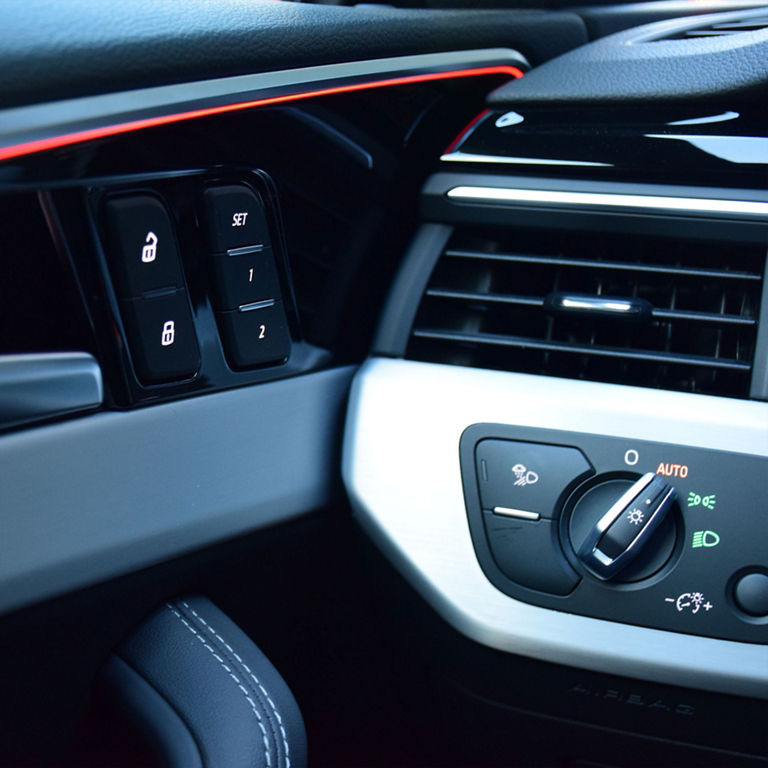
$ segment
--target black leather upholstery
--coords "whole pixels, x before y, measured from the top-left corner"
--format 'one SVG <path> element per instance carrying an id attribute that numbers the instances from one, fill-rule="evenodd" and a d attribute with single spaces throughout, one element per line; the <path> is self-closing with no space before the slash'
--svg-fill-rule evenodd
<path id="1" fill-rule="evenodd" d="M 489 96 L 489 103 L 495 107 L 540 105 L 547 106 L 611 104 L 639 104 L 701 100 L 750 99 L 764 101 L 768 90 L 768 30 L 749 32 L 726 36 L 685 39 L 663 39 L 668 35 L 701 25 L 765 15 L 764 8 L 659 22 L 618 33 L 598 40 L 543 64 L 519 81 L 502 86 Z"/>
<path id="2" fill-rule="evenodd" d="M 534 64 L 583 44 L 587 39 L 584 23 L 577 15 L 563 12 L 512 11 L 436 11 L 382 7 L 347 7 L 253 0 L 65 0 L 4 0 L 2 7 L 2 45 L 0 49 L 0 107 L 208 78 L 388 56 L 491 47 L 515 47 Z"/>
<path id="3" fill-rule="evenodd" d="M 104 675 L 107 683 L 124 708 L 154 743 L 165 765 L 175 768 L 301 768 L 306 765 L 306 739 L 302 717 L 293 695 L 275 668 L 250 639 L 224 614 L 206 598 L 194 597 L 169 602 L 149 618 L 125 641 L 106 665 Z"/>

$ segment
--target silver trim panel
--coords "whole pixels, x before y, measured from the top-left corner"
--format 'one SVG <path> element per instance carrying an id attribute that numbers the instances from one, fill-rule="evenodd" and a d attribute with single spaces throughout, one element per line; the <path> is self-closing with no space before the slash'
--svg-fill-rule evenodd
<path id="1" fill-rule="evenodd" d="M 0 465 L 2 469 L 0 557 L 0 613 L 167 560 L 224 539 L 284 521 L 321 507 L 333 499 L 338 424 L 354 369 L 347 367 L 160 404 L 127 412 L 108 411 L 47 426 L 18 431 L 0 436 Z"/>
<path id="2" fill-rule="evenodd" d="M 103 401 L 103 390 L 101 369 L 95 358 L 90 354 L 83 352 L 0 355 L 0 428 L 99 407 Z"/>
<path id="3" fill-rule="evenodd" d="M 496 649 L 613 674 L 733 694 L 768 698 L 768 647 L 628 625 L 545 609 L 514 600 L 497 590 L 482 573 L 471 542 L 462 490 L 458 447 L 461 434 L 472 423 L 495 422 L 672 443 L 768 456 L 768 404 L 757 402 L 388 359 L 371 358 L 355 377 L 348 410 L 342 473 L 353 506 L 362 525 L 418 591 L 456 629 L 476 641 Z"/>
<path id="4" fill-rule="evenodd" d="M 482 186 L 456 186 L 447 191 L 447 196 L 455 201 L 480 203 L 486 202 L 544 206 L 586 207 L 596 209 L 649 210 L 672 214 L 725 215 L 768 220 L 768 202 L 648 195 L 565 191 L 559 190 L 488 187 Z"/>

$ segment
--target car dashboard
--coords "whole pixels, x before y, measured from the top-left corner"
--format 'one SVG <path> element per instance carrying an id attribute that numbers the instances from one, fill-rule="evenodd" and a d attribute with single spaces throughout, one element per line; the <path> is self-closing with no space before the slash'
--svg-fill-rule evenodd
<path id="1" fill-rule="evenodd" d="M 370 766 L 758 766 L 768 762 L 768 563 L 765 510 L 768 451 L 768 132 L 768 10 L 755 2 L 655 2 L 538 9 L 353 6 L 284 2 L 70 3 L 10 2 L 0 90 L 0 628 L 2 640 L 0 764 L 12 766 L 267 765 Z M 226 694 L 195 676 L 212 659 L 219 661 L 247 722 L 213 703 Z M 162 716 L 139 696 L 124 663 L 165 694 L 177 714 Z M 205 656 L 180 673 L 175 666 L 198 641 Z M 253 736 L 256 756 L 231 745 Z"/>

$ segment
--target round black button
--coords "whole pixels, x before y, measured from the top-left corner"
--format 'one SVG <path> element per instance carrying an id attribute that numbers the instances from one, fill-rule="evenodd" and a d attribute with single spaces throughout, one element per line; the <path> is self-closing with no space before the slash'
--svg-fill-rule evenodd
<path id="1" fill-rule="evenodd" d="M 761 573 L 750 573 L 737 580 L 734 589 L 734 599 L 738 607 L 747 614 L 759 617 L 768 616 L 768 575 Z"/>

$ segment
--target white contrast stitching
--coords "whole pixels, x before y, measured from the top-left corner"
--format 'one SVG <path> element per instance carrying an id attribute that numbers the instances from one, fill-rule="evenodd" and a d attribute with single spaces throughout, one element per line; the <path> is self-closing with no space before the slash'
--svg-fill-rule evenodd
<path id="1" fill-rule="evenodd" d="M 168 602 L 166 606 L 192 633 L 214 657 L 227 672 L 243 693 L 257 719 L 262 735 L 267 766 L 271 766 L 271 756 L 267 733 L 263 723 L 262 718 L 255 703 L 239 679 L 225 662 L 186 619 Z"/>
<path id="2" fill-rule="evenodd" d="M 223 638 L 193 609 L 186 602 L 182 601 L 182 605 L 192 613 L 226 648 L 244 668 L 265 697 L 277 720 L 284 748 L 286 761 L 286 768 L 290 768 L 289 746 L 282 719 L 273 701 L 264 687 L 248 666 L 243 660 Z"/>

